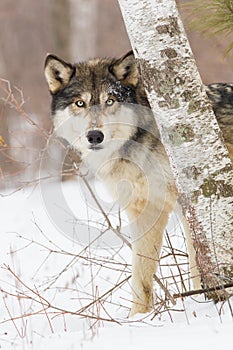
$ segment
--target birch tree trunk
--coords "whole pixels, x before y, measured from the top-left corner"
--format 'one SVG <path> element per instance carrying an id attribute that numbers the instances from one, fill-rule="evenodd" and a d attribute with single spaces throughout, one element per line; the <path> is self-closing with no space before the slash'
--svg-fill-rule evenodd
<path id="1" fill-rule="evenodd" d="M 120 6 L 134 53 L 139 62 L 146 92 L 172 167 L 182 201 L 184 211 L 190 227 L 198 265 L 204 287 L 222 285 L 233 278 L 233 175 L 232 164 L 222 139 L 220 130 L 201 81 L 176 5 L 175 0 L 143 0 L 139 1 L 131 0 L 119 0 Z M 217 300 L 226 297 L 225 291 L 215 291 L 211 296 Z"/>

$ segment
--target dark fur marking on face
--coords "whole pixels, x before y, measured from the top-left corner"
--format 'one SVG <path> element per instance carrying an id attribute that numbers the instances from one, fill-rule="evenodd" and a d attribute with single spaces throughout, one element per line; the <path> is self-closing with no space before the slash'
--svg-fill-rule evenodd
<path id="1" fill-rule="evenodd" d="M 131 87 L 123 85 L 120 81 L 116 81 L 115 83 L 111 85 L 107 91 L 108 94 L 114 96 L 118 102 L 134 103 L 138 103 L 136 101 L 136 96 L 135 91 L 136 90 Z"/>
<path id="2" fill-rule="evenodd" d="M 145 129 L 139 127 L 138 126 L 137 131 L 131 138 L 131 140 L 139 143 L 144 144 L 150 149 L 152 150 L 157 146 L 160 141 L 158 137 L 157 137 L 152 133 Z"/>

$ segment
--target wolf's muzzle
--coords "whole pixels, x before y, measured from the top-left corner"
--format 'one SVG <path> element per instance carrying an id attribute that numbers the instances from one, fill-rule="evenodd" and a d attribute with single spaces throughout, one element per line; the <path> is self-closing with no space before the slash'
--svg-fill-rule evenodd
<path id="1" fill-rule="evenodd" d="M 94 146 L 98 145 L 102 143 L 104 139 L 104 134 L 99 130 L 92 130 L 88 132 L 87 137 L 88 142 L 93 146 Z"/>

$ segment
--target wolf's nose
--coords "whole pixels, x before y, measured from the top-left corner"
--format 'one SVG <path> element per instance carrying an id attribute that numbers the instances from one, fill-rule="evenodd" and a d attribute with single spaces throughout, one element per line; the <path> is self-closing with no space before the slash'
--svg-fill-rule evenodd
<path id="1" fill-rule="evenodd" d="M 89 131 L 87 135 L 87 139 L 90 144 L 94 145 L 102 143 L 104 139 L 104 135 L 101 131 L 97 130 L 92 130 L 90 131 Z"/>

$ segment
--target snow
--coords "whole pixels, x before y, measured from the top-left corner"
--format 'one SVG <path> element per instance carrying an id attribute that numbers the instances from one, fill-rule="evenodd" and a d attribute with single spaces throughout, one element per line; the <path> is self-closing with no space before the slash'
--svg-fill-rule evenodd
<path id="1" fill-rule="evenodd" d="M 138 329 L 131 327 L 104 328 L 92 341 L 88 341 L 84 340 L 80 342 L 80 335 L 76 334 L 67 334 L 57 335 L 43 342 L 40 349 L 44 348 L 61 349 L 69 350 L 78 348 L 78 344 L 80 344 L 80 348 L 87 350 L 98 349 L 107 349 L 109 348 L 113 350 L 126 349 L 141 349 L 146 346 L 151 348 L 176 349 L 184 350 L 188 349 L 193 350 L 198 348 L 203 349 L 215 349 L 220 348 L 223 344 L 232 343 L 232 324 L 229 324 L 223 327 L 222 325 L 213 326 L 205 325 L 201 328 L 198 324 L 191 327 L 180 325 L 176 325 L 165 327 L 158 327 Z"/>
<path id="2" fill-rule="evenodd" d="M 175 305 L 168 301 L 164 302 L 163 292 L 155 284 L 155 291 L 158 296 L 154 311 L 147 315 L 138 315 L 131 319 L 127 318 L 130 306 L 131 295 L 130 291 L 131 255 L 130 249 L 119 240 L 114 233 L 107 230 L 106 221 L 101 212 L 96 207 L 86 190 L 79 181 L 70 181 L 63 183 L 47 181 L 33 188 L 29 188 L 10 194 L 4 192 L 0 198 L 1 218 L 1 243 L 0 247 L 1 265 L 1 316 L 0 349 L 53 349 L 60 350 L 83 349 L 87 350 L 100 349 L 141 349 L 146 346 L 153 348 L 174 349 L 218 349 L 224 344 L 231 345 L 233 325 L 230 302 L 215 304 L 201 295 L 177 300 Z M 177 267 L 174 265 L 174 258 L 169 254 L 171 250 L 165 239 L 161 263 L 160 278 L 172 294 L 182 289 Z M 180 254 L 177 255 L 186 287 L 190 288 L 189 277 L 187 273 L 187 257 L 185 253 L 185 244 L 180 225 L 173 215 L 168 228 L 173 247 Z M 99 183 L 94 184 L 95 194 L 106 212 L 111 211 L 110 219 L 115 228 L 118 224 L 118 211 Z M 126 238 L 130 240 L 126 219 L 122 214 L 121 226 Z"/>

